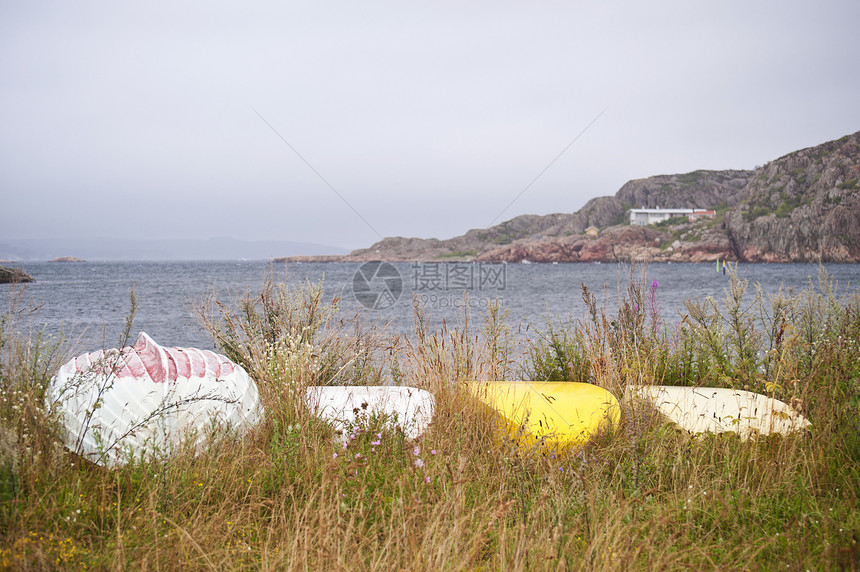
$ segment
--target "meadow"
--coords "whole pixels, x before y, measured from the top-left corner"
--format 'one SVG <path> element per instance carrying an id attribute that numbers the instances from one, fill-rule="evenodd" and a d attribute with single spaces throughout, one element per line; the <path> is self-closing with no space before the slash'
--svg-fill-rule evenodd
<path id="1" fill-rule="evenodd" d="M 272 280 L 236 299 L 203 298 L 194 310 L 220 352 L 242 365 L 257 382 L 266 411 L 265 421 L 246 435 L 214 435 L 205 451 L 182 450 L 170 458 L 142 458 L 115 470 L 96 466 L 66 450 L 59 441 L 56 414 L 44 406 L 44 388 L 62 363 L 80 351 L 71 340 L 42 334 L 20 295 L 10 292 L 0 326 L 0 567 L 14 569 L 277 569 L 346 570 L 859 569 L 860 557 L 860 292 L 843 292 L 824 271 L 803 292 L 767 294 L 733 275 L 723 299 L 690 300 L 679 317 L 661 311 L 659 285 L 634 269 L 610 314 L 604 302 L 583 286 L 586 313 L 568 320 L 550 316 L 540 324 L 514 324 L 500 304 L 431 331 L 426 310 L 416 304 L 413 333 L 395 336 L 340 311 L 339 300 L 324 300 L 320 283 L 291 288 Z M 587 381 L 610 390 L 622 402 L 622 421 L 580 450 L 559 456 L 535 453 L 498 438 L 498 419 L 470 395 L 466 380 L 519 380 Z M 626 386 L 636 384 L 692 385 L 749 389 L 786 401 L 813 423 L 802 433 L 740 439 L 734 434 L 692 435 L 668 423 L 642 403 L 623 399 Z M 376 385 L 390 382 L 427 389 L 436 396 L 436 415 L 429 431 L 414 441 L 380 418 L 370 417 L 344 436 L 308 413 L 299 397 L 307 385 Z M 135 299 L 132 292 L 128 322 L 116 341 L 122 346 L 132 335 Z"/>

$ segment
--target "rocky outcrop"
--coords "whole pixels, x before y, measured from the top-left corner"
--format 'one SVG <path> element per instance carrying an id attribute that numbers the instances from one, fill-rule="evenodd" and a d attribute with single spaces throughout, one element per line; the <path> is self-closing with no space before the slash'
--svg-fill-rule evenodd
<path id="1" fill-rule="evenodd" d="M 704 220 L 664 230 L 637 226 L 615 226 L 607 229 L 598 237 L 577 236 L 573 237 L 555 237 L 539 240 L 523 239 L 506 246 L 489 250 L 476 257 L 476 261 L 537 262 L 626 262 L 643 261 L 700 262 L 732 259 L 731 245 L 724 232 L 714 232 Z"/>
<path id="2" fill-rule="evenodd" d="M 444 256 L 456 250 L 456 246 L 449 241 L 444 241 L 437 239 L 405 238 L 401 237 L 388 237 L 376 243 L 369 248 L 356 250 L 345 257 L 346 260 L 359 261 L 381 260 L 396 261 L 428 260 Z M 463 251 L 457 253 L 463 258 L 468 258 L 469 252 Z M 464 237 L 459 237 L 461 242 L 465 243 Z"/>
<path id="3" fill-rule="evenodd" d="M 9 268 L 4 266 L 0 266 L 0 283 L 26 283 L 34 281 L 33 277 L 19 268 Z"/>
<path id="4" fill-rule="evenodd" d="M 51 259 L 50 262 L 61 263 L 80 263 L 86 261 L 78 257 L 70 256 L 64 256 Z"/>
<path id="5" fill-rule="evenodd" d="M 630 208 L 655 208 L 660 207 L 683 208 L 700 208 L 723 209 L 736 205 L 741 199 L 744 189 L 755 174 L 755 171 L 732 170 L 720 171 L 699 170 L 694 172 L 678 175 L 662 175 L 629 181 L 616 194 L 616 198 Z"/>
<path id="6" fill-rule="evenodd" d="M 276 257 L 270 260 L 275 263 L 280 263 L 295 262 L 299 263 L 312 262 L 316 263 L 319 262 L 340 262 L 344 261 L 345 255 L 294 255 L 296 256 L 284 257 Z"/>
<path id="7" fill-rule="evenodd" d="M 742 202 L 726 215 L 726 230 L 738 259 L 753 262 L 860 262 L 860 132 L 832 142 L 792 153 L 763 167 L 744 190 Z"/>

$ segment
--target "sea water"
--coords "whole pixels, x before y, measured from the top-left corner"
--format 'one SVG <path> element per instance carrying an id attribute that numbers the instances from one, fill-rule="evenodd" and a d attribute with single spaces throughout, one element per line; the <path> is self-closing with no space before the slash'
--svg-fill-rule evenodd
<path id="1" fill-rule="evenodd" d="M 584 317 L 583 284 L 596 297 L 599 304 L 614 312 L 631 279 L 643 280 L 646 289 L 656 288 L 656 299 L 662 319 L 668 324 L 679 321 L 684 312 L 684 300 L 711 297 L 722 303 L 730 280 L 714 263 L 690 264 L 663 263 L 631 268 L 625 264 L 509 264 L 448 262 L 379 264 L 341 263 L 305 263 L 275 264 L 265 261 L 146 262 L 26 263 L 17 265 L 33 276 L 36 282 L 23 286 L 0 285 L 0 292 L 10 304 L 10 294 L 18 292 L 19 306 L 37 308 L 28 320 L 46 333 L 80 339 L 78 350 L 117 346 L 130 308 L 129 293 L 132 289 L 139 301 L 131 335 L 143 330 L 164 346 L 213 348 L 213 338 L 198 324 L 194 310 L 208 293 L 229 306 L 245 293 L 257 294 L 267 278 L 296 288 L 308 283 L 323 283 L 325 300 L 337 302 L 339 318 L 355 319 L 368 326 L 383 327 L 393 334 L 409 334 L 414 328 L 416 302 L 430 318 L 430 327 L 462 327 L 467 314 L 477 332 L 490 304 L 498 302 L 508 313 L 507 322 L 514 332 L 545 328 L 548 319 L 557 323 Z M 735 268 L 739 278 L 748 281 L 748 301 L 753 299 L 756 283 L 769 295 L 781 289 L 794 295 L 818 280 L 819 264 L 740 264 Z M 860 264 L 823 264 L 822 268 L 837 282 L 840 292 L 855 290 L 860 282 Z"/>

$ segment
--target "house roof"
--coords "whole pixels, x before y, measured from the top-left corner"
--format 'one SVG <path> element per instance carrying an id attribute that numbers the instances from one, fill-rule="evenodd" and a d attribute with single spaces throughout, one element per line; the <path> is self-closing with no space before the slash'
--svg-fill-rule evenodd
<path id="1" fill-rule="evenodd" d="M 691 214 L 695 212 L 694 209 L 688 208 L 673 208 L 669 209 L 665 208 L 646 208 L 644 209 L 629 209 L 629 212 L 640 214 L 651 214 L 668 213 Z"/>

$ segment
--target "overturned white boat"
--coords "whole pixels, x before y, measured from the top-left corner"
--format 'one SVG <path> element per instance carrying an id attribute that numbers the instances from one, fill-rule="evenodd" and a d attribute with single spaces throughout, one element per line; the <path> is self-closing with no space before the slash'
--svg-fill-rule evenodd
<path id="1" fill-rule="evenodd" d="M 50 409 L 58 412 L 64 429 L 64 442 L 69 449 L 98 464 L 112 466 L 124 463 L 127 459 L 156 454 L 170 454 L 183 440 L 196 447 L 203 445 L 206 435 L 225 429 L 243 431 L 259 422 L 263 413 L 256 384 L 241 367 L 222 355 L 194 348 L 168 348 L 160 346 L 142 331 L 134 346 L 88 353 L 74 358 L 62 366 L 46 391 L 46 403 Z"/>
<path id="2" fill-rule="evenodd" d="M 312 413 L 329 422 L 344 435 L 354 427 L 362 425 L 373 419 L 393 428 L 399 426 L 407 438 L 414 439 L 421 435 L 427 428 L 432 420 L 435 408 L 435 399 L 428 391 L 416 388 L 403 386 L 309 386 L 305 393 L 305 402 Z"/>
<path id="3" fill-rule="evenodd" d="M 804 429 L 812 424 L 783 401 L 748 391 L 723 388 L 646 385 L 627 387 L 628 397 L 636 396 L 649 402 L 662 414 L 681 427 L 693 433 L 713 432 L 711 433 L 734 432 L 745 438 L 758 434 L 767 435 L 772 433 L 787 434 Z"/>

